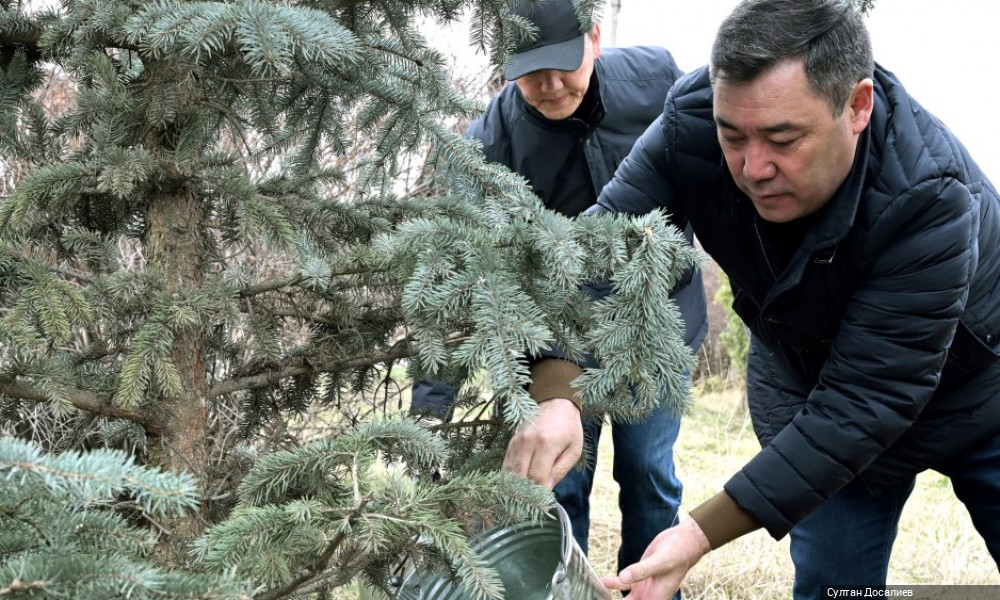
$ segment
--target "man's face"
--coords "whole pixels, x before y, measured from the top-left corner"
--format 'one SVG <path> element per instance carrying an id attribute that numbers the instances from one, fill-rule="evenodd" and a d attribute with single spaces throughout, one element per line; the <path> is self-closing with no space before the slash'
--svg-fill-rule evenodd
<path id="1" fill-rule="evenodd" d="M 769 69 L 750 82 L 734 83 L 719 78 L 714 87 L 714 114 L 719 139 L 728 167 L 737 186 L 748 196 L 763 219 L 774 222 L 787 222 L 816 212 L 831 199 L 850 172 L 859 135 L 869 123 L 872 107 L 872 81 L 866 79 L 857 84 L 840 114 L 833 117 L 830 104 L 810 87 L 802 60 L 786 60 Z"/>
<path id="2" fill-rule="evenodd" d="M 585 37 L 583 62 L 579 68 L 574 71 L 566 71 L 547 69 L 532 72 L 514 80 L 526 102 L 540 112 L 547 118 L 553 120 L 565 119 L 571 116 L 581 104 L 588 89 L 594 66 L 594 60 L 600 56 L 599 29 L 596 24 L 591 34 Z"/>

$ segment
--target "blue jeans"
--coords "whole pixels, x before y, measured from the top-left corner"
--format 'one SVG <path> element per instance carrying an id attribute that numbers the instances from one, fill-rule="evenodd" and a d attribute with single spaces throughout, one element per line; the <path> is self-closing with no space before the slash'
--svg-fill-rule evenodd
<path id="1" fill-rule="evenodd" d="M 411 394 L 411 404 L 409 410 L 411 416 L 431 417 L 447 422 L 452 419 L 454 406 L 459 388 L 444 381 L 432 379 L 423 379 L 414 382 Z"/>
<path id="2" fill-rule="evenodd" d="M 683 487 L 675 474 L 673 460 L 673 447 L 679 432 L 680 420 L 661 409 L 651 413 L 645 422 L 637 424 L 611 423 L 614 449 L 613 476 L 620 487 L 619 504 L 621 515 L 621 544 L 618 554 L 618 570 L 639 560 L 650 542 L 659 532 L 676 523 Z M 553 488 L 556 498 L 566 511 L 570 519 L 575 539 L 585 554 L 588 550 L 590 496 L 594 479 L 593 464 L 583 469 L 575 468 Z M 585 432 L 596 448 L 600 438 L 601 423 L 584 423 Z"/>
<path id="3" fill-rule="evenodd" d="M 871 496 L 859 481 L 854 481 L 832 497 L 792 529 L 790 554 L 795 567 L 794 600 L 826 599 L 825 586 L 885 586 L 890 555 L 902 509 L 914 486 L 914 477 L 875 496 Z M 991 557 L 1000 565 L 1000 435 L 992 439 L 968 449 L 960 455 L 935 467 L 936 471 L 950 478 L 956 495 L 969 512 L 975 528 L 984 539 Z"/>

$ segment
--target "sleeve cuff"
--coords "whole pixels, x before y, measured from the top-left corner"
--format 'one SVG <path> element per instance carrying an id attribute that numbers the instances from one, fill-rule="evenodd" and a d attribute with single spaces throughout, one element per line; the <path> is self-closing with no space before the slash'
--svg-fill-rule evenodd
<path id="1" fill-rule="evenodd" d="M 699 525 L 709 542 L 713 550 L 741 536 L 760 528 L 761 524 L 748 512 L 741 508 L 727 492 L 722 491 L 693 509 L 690 513 L 690 517 Z"/>
<path id="2" fill-rule="evenodd" d="M 530 370 L 531 382 L 528 388 L 529 395 L 538 403 L 555 398 L 566 398 L 572 401 L 577 407 L 582 409 L 582 400 L 579 395 L 579 390 L 570 383 L 584 372 L 579 365 L 569 361 L 558 359 L 544 359 L 532 365 Z"/>

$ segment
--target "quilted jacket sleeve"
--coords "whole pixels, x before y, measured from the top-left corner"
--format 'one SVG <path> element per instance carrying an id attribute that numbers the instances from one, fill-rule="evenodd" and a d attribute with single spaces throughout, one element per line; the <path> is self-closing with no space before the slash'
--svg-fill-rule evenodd
<path id="1" fill-rule="evenodd" d="M 668 175 L 668 165 L 666 159 L 667 141 L 663 124 L 665 119 L 661 114 L 645 131 L 636 142 L 628 156 L 622 161 L 613 178 L 603 189 L 595 206 L 588 210 L 587 214 L 608 212 L 641 215 L 658 208 L 662 208 L 672 195 L 672 188 Z"/>

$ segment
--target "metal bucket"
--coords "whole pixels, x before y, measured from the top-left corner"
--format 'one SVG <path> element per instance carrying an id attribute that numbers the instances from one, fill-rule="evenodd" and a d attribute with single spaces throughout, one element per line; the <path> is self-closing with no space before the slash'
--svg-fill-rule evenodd
<path id="1" fill-rule="evenodd" d="M 471 545 L 480 557 L 498 572 L 504 587 L 504 598 L 508 600 L 611 600 L 611 596 L 604 587 L 574 538 L 568 516 L 558 505 L 550 518 L 536 524 L 529 522 L 491 529 L 472 540 Z M 468 600 L 468 596 L 462 588 L 442 579 L 440 575 L 432 573 L 411 572 L 403 581 L 397 597 L 400 600 Z"/>

